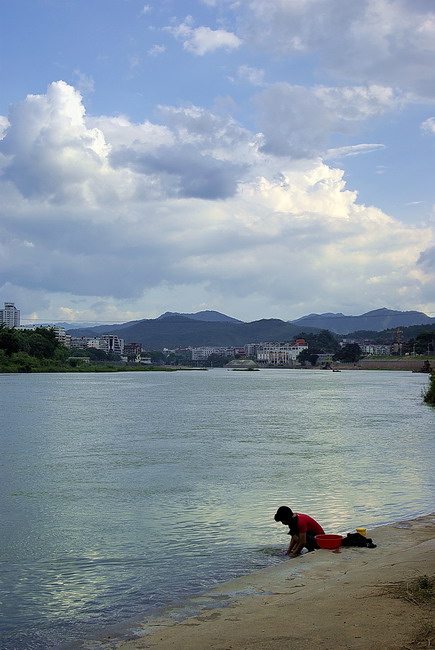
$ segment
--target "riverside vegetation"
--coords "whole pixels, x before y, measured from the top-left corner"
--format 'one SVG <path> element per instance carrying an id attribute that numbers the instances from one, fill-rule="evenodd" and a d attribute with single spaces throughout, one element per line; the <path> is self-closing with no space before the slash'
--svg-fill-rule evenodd
<path id="1" fill-rule="evenodd" d="M 74 358 L 71 358 L 71 351 L 57 340 L 53 329 L 41 327 L 34 330 L 18 330 L 14 328 L 8 328 L 0 323 L 0 373 L 7 373 L 99 372 L 140 371 L 173 371 L 177 368 L 146 366 L 134 366 L 116 365 L 120 360 L 119 356 L 114 354 L 108 354 L 101 350 L 89 349 L 85 351 L 78 350 L 74 352 Z M 90 360 L 85 362 L 84 356 Z"/>
<path id="2" fill-rule="evenodd" d="M 434 406 L 435 406 L 435 372 L 432 372 L 430 379 L 429 387 L 424 396 L 424 401 L 428 404 Z"/>

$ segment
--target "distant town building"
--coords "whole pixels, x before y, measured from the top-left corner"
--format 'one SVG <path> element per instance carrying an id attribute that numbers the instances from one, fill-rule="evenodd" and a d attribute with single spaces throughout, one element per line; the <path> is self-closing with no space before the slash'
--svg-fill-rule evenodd
<path id="1" fill-rule="evenodd" d="M 133 359 L 134 362 L 139 363 L 141 362 L 142 344 L 134 342 L 129 342 L 124 345 L 124 355 L 126 355 L 127 359 Z"/>
<path id="2" fill-rule="evenodd" d="M 250 343 L 244 345 L 245 355 L 248 357 L 256 357 L 257 355 L 257 351 L 259 347 L 259 343 L 255 344 Z"/>
<path id="3" fill-rule="evenodd" d="M 245 356 L 245 352 L 244 348 L 225 347 L 211 346 L 202 346 L 204 347 L 191 348 L 192 360 L 195 361 L 203 361 L 207 360 L 210 356 L 214 354 L 219 355 L 226 357 Z"/>
<path id="4" fill-rule="evenodd" d="M 209 346 L 202 347 L 192 348 L 192 361 L 204 361 L 208 359 L 212 354 L 222 354 L 222 348 Z"/>
<path id="5" fill-rule="evenodd" d="M 87 344 L 88 342 L 88 337 L 75 337 L 71 336 L 70 347 L 74 349 L 85 349 L 89 346 Z"/>
<path id="6" fill-rule="evenodd" d="M 84 350 L 90 348 L 101 350 L 107 353 L 112 352 L 119 354 L 123 354 L 124 343 L 123 339 L 119 339 L 117 336 L 107 335 L 103 335 L 100 337 L 71 337 L 70 347 Z"/>
<path id="7" fill-rule="evenodd" d="M 69 348 L 71 343 L 71 337 L 70 335 L 66 333 L 66 329 L 64 327 L 55 325 L 51 328 L 54 330 L 55 334 L 57 340 L 66 347 Z"/>
<path id="8" fill-rule="evenodd" d="M 390 345 L 372 344 L 360 344 L 361 349 L 363 354 L 371 356 L 386 356 L 390 354 Z"/>
<path id="9" fill-rule="evenodd" d="M 0 322 L 7 326 L 5 327 L 11 328 L 20 326 L 20 310 L 18 310 L 13 302 L 4 302 L 4 309 L 0 309 Z"/>
<path id="10" fill-rule="evenodd" d="M 22 325 L 17 328 L 24 331 L 34 331 L 38 329 L 52 329 L 54 332 L 57 340 L 61 343 L 67 348 L 71 347 L 71 336 L 67 333 L 65 328 L 61 326 L 55 325 L 41 325 L 34 324 L 30 325 Z"/>
<path id="11" fill-rule="evenodd" d="M 119 354 L 119 355 L 123 354 L 124 348 L 124 340 L 119 338 L 115 335 L 103 335 L 99 337 L 106 341 L 107 341 L 108 347 L 108 352 L 111 353 Z"/>
<path id="12" fill-rule="evenodd" d="M 273 366 L 284 366 L 293 365 L 299 354 L 304 350 L 309 348 L 304 339 L 299 339 L 290 343 L 281 343 L 265 342 L 260 344 L 257 350 L 257 358 L 258 362 Z"/>

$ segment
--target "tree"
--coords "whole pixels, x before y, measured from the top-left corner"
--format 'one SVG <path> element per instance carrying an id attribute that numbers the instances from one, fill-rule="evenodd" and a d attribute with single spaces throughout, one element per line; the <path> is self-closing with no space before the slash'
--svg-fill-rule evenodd
<path id="1" fill-rule="evenodd" d="M 299 354 L 297 358 L 297 359 L 301 364 L 305 364 L 307 362 L 314 366 L 316 365 L 319 355 L 312 351 L 312 349 L 303 349 Z"/>
<path id="2" fill-rule="evenodd" d="M 223 367 L 232 360 L 232 357 L 227 356 L 223 354 L 216 353 L 212 353 L 207 360 L 203 362 L 203 366 L 218 367 Z"/>
<path id="3" fill-rule="evenodd" d="M 350 362 L 357 362 L 361 358 L 362 354 L 361 349 L 359 345 L 354 343 L 355 344 L 346 344 L 334 355 L 333 359 L 337 361 Z"/>
<path id="4" fill-rule="evenodd" d="M 18 331 L 14 329 L 8 328 L 2 323 L 0 326 L 0 349 L 4 350 L 6 355 L 10 357 L 14 353 L 20 351 L 20 340 L 19 336 Z"/>
<path id="5" fill-rule="evenodd" d="M 92 361 L 106 361 L 107 359 L 107 354 L 105 350 L 90 347 L 85 350 L 86 355 L 84 356 L 89 356 Z"/>
<path id="6" fill-rule="evenodd" d="M 29 332 L 30 336 L 30 341 L 29 354 L 38 358 L 53 358 L 56 348 L 60 345 L 52 328 L 48 329 L 49 328 L 38 327 L 33 331 Z"/>
<path id="7" fill-rule="evenodd" d="M 416 354 L 433 354 L 435 350 L 435 332 L 430 330 L 422 332 L 408 342 L 408 349 L 410 352 L 415 351 Z"/>
<path id="8" fill-rule="evenodd" d="M 158 350 L 151 350 L 149 351 L 143 351 L 141 354 L 142 357 L 148 357 L 151 359 L 151 363 L 154 365 L 160 365 L 164 364 L 166 360 L 166 356 L 165 355 L 162 351 Z"/>
<path id="9" fill-rule="evenodd" d="M 435 406 L 435 373 L 432 373 L 430 377 L 430 382 L 429 387 L 424 396 L 424 401 L 428 404 L 434 406 Z"/>
<path id="10" fill-rule="evenodd" d="M 328 353 L 333 353 L 339 350 L 339 345 L 337 337 L 328 330 L 322 330 L 316 334 L 302 332 L 295 337 L 297 339 L 304 339 L 308 344 L 310 352 L 315 354 Z"/>

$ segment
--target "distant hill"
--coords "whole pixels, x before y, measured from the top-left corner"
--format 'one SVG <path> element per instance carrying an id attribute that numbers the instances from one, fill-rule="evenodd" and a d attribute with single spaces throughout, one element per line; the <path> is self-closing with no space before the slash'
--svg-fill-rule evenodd
<path id="1" fill-rule="evenodd" d="M 428 325 L 435 324 L 435 319 L 428 316 L 422 312 L 414 311 L 396 311 L 383 308 L 368 312 L 359 316 L 348 316 L 338 313 L 311 314 L 289 322 L 294 325 L 302 327 L 307 326 L 322 329 L 327 329 L 338 334 L 347 334 L 360 330 L 373 331 L 377 332 L 393 328 L 402 327 L 406 327 L 414 325 Z"/>
<path id="2" fill-rule="evenodd" d="M 36 323 L 27 323 L 23 325 L 30 328 L 33 327 L 56 327 L 54 326 L 62 327 L 66 329 L 79 329 L 94 328 L 100 326 L 94 322 L 88 322 L 90 323 L 83 322 L 79 323 L 73 322 L 40 322 Z M 104 329 L 108 327 L 107 323 L 104 327 Z"/>
<path id="3" fill-rule="evenodd" d="M 123 330 L 138 324 L 143 323 L 150 322 L 150 320 L 160 320 L 174 316 L 182 316 L 194 320 L 212 322 L 228 322 L 241 323 L 242 321 L 220 313 L 216 311 L 208 310 L 190 314 L 182 314 L 175 312 L 167 312 L 163 314 L 156 319 L 144 319 L 126 322 L 122 324 L 100 325 L 92 326 L 92 324 L 83 324 L 78 327 L 74 324 L 65 323 L 61 325 L 67 329 L 76 330 L 73 336 L 84 336 L 88 337 L 95 336 L 109 332 L 114 333 L 119 330 Z M 81 333 L 77 333 L 79 329 Z"/>
<path id="4" fill-rule="evenodd" d="M 235 322 L 239 323 L 244 322 L 239 320 L 216 311 L 210 310 L 206 310 L 195 313 L 166 312 L 158 317 L 157 321 L 158 320 L 172 316 L 181 316 L 196 320 L 211 322 Z"/>
<path id="5" fill-rule="evenodd" d="M 183 316 L 176 315 L 163 318 L 142 320 L 121 328 L 109 326 L 104 332 L 98 331 L 100 327 L 68 331 L 73 336 L 94 336 L 103 333 L 120 335 L 126 342 L 137 342 L 142 344 L 143 348 L 149 350 L 167 348 L 172 349 L 177 347 L 222 346 L 235 347 L 242 346 L 247 343 L 259 343 L 265 341 L 292 341 L 301 331 L 301 327 L 276 319 L 264 319 L 248 323 L 228 321 L 223 322 L 201 321 Z M 306 332 L 317 332 L 315 328 L 303 327 Z"/>
<path id="6" fill-rule="evenodd" d="M 119 331 L 130 327 L 134 325 L 143 322 L 147 322 L 144 320 L 139 320 L 135 321 L 130 321 L 126 323 L 120 324 L 111 324 L 99 325 L 92 327 L 87 326 L 83 326 L 79 328 L 69 325 L 69 330 L 67 324 L 66 328 L 67 332 L 73 336 L 78 337 L 84 336 L 87 337 L 97 337 L 102 334 L 108 333 L 109 331 L 114 334 Z"/>
<path id="7" fill-rule="evenodd" d="M 347 335 L 349 338 L 359 341 L 370 341 L 371 343 L 386 344 L 391 344 L 397 340 L 397 328 L 393 328 L 377 332 L 363 330 L 352 332 Z M 402 342 L 406 342 L 411 339 L 415 338 L 424 332 L 430 331 L 435 333 L 435 323 L 422 325 L 404 326 L 400 328 L 400 334 Z"/>

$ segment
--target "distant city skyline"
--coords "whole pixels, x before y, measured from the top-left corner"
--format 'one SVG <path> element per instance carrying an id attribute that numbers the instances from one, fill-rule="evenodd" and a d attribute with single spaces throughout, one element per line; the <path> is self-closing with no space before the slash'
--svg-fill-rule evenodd
<path id="1" fill-rule="evenodd" d="M 167 311 L 192 312 L 215 310 L 247 322 L 265 318 L 296 319 L 310 313 L 339 312 L 353 316 L 384 306 L 401 311 L 416 310 L 435 316 L 435 192 L 433 178 L 435 141 L 435 6 L 428 0 L 349 0 L 344 4 L 335 0 L 250 0 L 242 4 L 225 0 L 148 0 L 78 0 L 53 3 L 40 0 L 1 3 L 0 197 L 0 303 L 11 300 L 21 306 L 23 322 L 40 321 L 114 323 L 156 317 Z"/>

